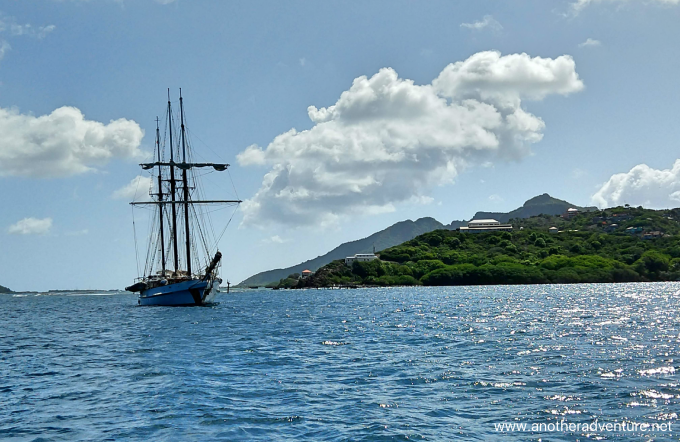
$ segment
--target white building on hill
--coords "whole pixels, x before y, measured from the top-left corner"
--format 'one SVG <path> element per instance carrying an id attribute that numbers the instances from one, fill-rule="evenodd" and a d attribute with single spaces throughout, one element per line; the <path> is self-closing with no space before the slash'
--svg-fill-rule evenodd
<path id="1" fill-rule="evenodd" d="M 349 266 L 352 266 L 353 262 L 357 261 L 360 262 L 365 262 L 374 260 L 378 258 L 374 253 L 370 253 L 366 254 L 357 254 L 353 256 L 345 258 L 345 264 Z"/>
<path id="2" fill-rule="evenodd" d="M 512 224 L 502 224 L 498 221 L 494 219 L 480 219 L 478 220 L 473 220 L 469 222 L 467 227 L 460 227 L 460 232 L 477 233 L 485 232 L 506 231 L 512 231 Z"/>
<path id="3" fill-rule="evenodd" d="M 568 208 L 567 211 L 561 216 L 565 219 L 570 219 L 578 215 L 579 215 L 579 210 L 576 208 Z"/>

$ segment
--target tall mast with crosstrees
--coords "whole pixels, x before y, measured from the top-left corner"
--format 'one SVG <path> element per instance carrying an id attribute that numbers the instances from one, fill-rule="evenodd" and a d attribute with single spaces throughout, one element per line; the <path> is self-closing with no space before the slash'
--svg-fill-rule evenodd
<path id="1" fill-rule="evenodd" d="M 190 236 L 189 213 L 189 191 L 187 175 L 187 168 L 182 168 L 183 193 L 184 205 L 185 237 L 186 241 L 185 240 L 187 267 L 187 274 L 190 278 L 192 273 L 191 266 L 191 249 Z M 181 93 L 181 87 L 180 89 L 180 107 L 181 129 L 181 135 L 183 159 L 183 163 L 187 165 L 184 118 L 183 107 L 183 99 Z"/>
<path id="2" fill-rule="evenodd" d="M 169 93 L 169 87 L 168 89 L 168 117 L 169 131 L 170 153 L 170 177 L 172 208 L 172 230 L 174 266 L 174 274 L 177 274 L 179 267 L 179 261 L 177 241 L 177 230 L 176 225 L 177 211 L 175 201 L 176 203 L 176 189 L 174 165 L 174 154 L 173 152 L 174 148 L 172 140 L 172 115 L 170 98 Z"/>
<path id="3" fill-rule="evenodd" d="M 166 263 L 165 256 L 164 231 L 164 221 L 163 216 L 164 214 L 162 178 L 162 171 L 160 163 L 158 169 L 158 192 L 159 210 L 160 232 L 161 258 L 162 274 L 165 278 Z M 160 144 L 159 120 L 157 116 L 156 121 L 157 125 L 156 132 L 156 141 L 158 160 L 160 162 L 162 161 Z"/>

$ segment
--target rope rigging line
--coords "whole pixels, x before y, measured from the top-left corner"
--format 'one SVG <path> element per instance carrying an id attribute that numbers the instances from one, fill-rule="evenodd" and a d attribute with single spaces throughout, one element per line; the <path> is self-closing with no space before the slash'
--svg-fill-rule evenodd
<path id="1" fill-rule="evenodd" d="M 149 274 L 153 274 L 153 272 L 156 262 L 157 256 L 160 263 L 160 232 L 159 230 L 155 237 L 155 243 L 153 248 L 153 252 L 150 260 L 149 267 Z M 160 218 L 155 216 L 154 219 L 151 225 L 155 225 Z M 158 212 L 154 212 L 154 215 L 157 213 L 161 214 Z"/>
<path id="2" fill-rule="evenodd" d="M 140 274 L 139 262 L 138 251 L 137 242 L 136 231 L 136 227 L 134 213 L 134 206 L 131 206 L 132 217 L 133 221 L 133 233 L 135 245 L 135 256 L 136 260 L 137 272 L 138 278 Z"/>
<path id="3" fill-rule="evenodd" d="M 208 239 L 213 240 L 214 238 L 214 229 L 211 218 L 208 214 L 208 207 L 199 207 L 199 212 L 198 210 L 197 219 L 200 215 L 201 222 L 209 227 L 211 235 Z M 197 188 L 197 191 L 202 199 L 205 194 L 203 187 L 199 180 Z M 206 253 L 209 254 L 209 249 L 206 245 Z M 203 238 L 204 243 L 206 242 L 205 235 Z M 201 234 L 203 235 L 203 231 Z"/>
<path id="4" fill-rule="evenodd" d="M 149 241 L 147 245 L 147 250 L 145 262 L 144 272 L 144 276 L 148 276 L 153 269 L 153 263 L 155 255 L 155 248 L 158 244 L 156 239 L 155 243 L 153 240 L 154 226 L 156 222 L 156 211 L 155 209 L 151 218 L 151 221 L 148 225 L 148 231 L 147 238 L 149 238 Z"/>
<path id="5" fill-rule="evenodd" d="M 194 206 L 194 214 L 197 220 L 199 230 L 207 258 L 210 259 L 210 248 L 207 242 L 211 242 L 215 236 L 214 227 L 210 216 L 207 207 L 198 207 L 198 212 Z M 204 199 L 206 194 L 205 192 L 203 183 L 199 180 L 197 180 L 194 173 L 195 191 L 200 199 Z M 209 232 L 202 232 L 201 224 L 205 225 L 209 228 Z M 208 174 L 198 175 L 200 176 L 204 176 Z"/>
<path id="6" fill-rule="evenodd" d="M 227 168 L 227 172 L 232 185 L 233 190 L 237 200 L 241 200 L 240 199 L 237 192 L 234 184 L 233 181 L 230 171 Z"/>
<path id="7" fill-rule="evenodd" d="M 187 125 L 185 123 L 185 128 L 186 128 L 187 132 L 191 133 L 192 138 L 196 138 L 197 139 L 204 145 L 214 154 L 221 160 L 226 163 L 226 160 L 220 155 L 216 152 L 204 141 L 197 135 L 188 129 Z M 185 121 L 186 123 L 186 112 L 185 114 Z"/>
<path id="8" fill-rule="evenodd" d="M 201 227 L 201 223 L 197 222 L 196 221 L 196 225 L 195 229 L 198 231 L 200 239 L 204 249 L 204 255 L 208 261 L 211 259 L 210 254 L 210 252 L 206 238 Z M 194 209 L 194 213 L 197 218 L 195 207 Z M 207 267 L 207 262 L 206 265 Z"/>
<path id="9" fill-rule="evenodd" d="M 237 207 L 232 214 L 232 215 L 222 231 L 219 237 L 215 243 L 215 252 L 217 249 L 217 245 L 218 247 L 219 242 L 222 238 L 232 220 L 237 211 L 238 207 Z"/>

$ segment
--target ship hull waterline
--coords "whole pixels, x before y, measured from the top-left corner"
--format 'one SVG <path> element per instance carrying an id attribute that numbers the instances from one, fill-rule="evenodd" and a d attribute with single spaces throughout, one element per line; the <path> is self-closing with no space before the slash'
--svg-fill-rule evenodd
<path id="1" fill-rule="evenodd" d="M 192 306 L 209 304 L 213 302 L 219 289 L 221 281 L 219 278 L 211 282 L 199 280 L 184 281 L 178 283 L 161 286 L 146 290 L 141 291 L 138 300 L 138 304 L 142 306 Z"/>

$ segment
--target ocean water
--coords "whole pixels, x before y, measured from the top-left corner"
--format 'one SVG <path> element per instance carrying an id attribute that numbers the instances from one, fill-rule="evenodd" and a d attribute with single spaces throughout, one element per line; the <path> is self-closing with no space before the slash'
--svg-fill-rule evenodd
<path id="1" fill-rule="evenodd" d="M 210 307 L 137 307 L 135 295 L 123 294 L 0 295 L 0 440 L 16 441 L 281 440 L 312 441 L 508 440 L 680 440 L 680 283 L 644 284 L 614 284 L 283 291 L 251 291 L 218 295 L 218 304 Z M 626 423 L 631 431 L 591 427 L 595 424 Z M 652 432 L 632 425 L 671 424 Z M 567 424 L 590 424 L 587 430 L 570 431 Z M 527 429 L 499 427 L 504 424 L 526 424 Z M 533 424 L 544 424 L 540 431 L 530 431 Z"/>

